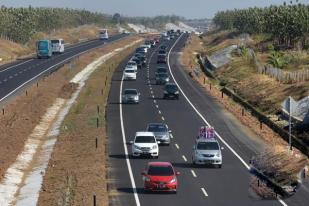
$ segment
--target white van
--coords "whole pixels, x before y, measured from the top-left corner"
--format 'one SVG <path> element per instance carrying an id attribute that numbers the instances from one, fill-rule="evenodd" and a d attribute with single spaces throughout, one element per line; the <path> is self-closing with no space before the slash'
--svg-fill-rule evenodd
<path id="1" fill-rule="evenodd" d="M 108 38 L 109 38 L 107 29 L 100 29 L 99 32 L 99 39 L 104 40 L 108 40 Z"/>
<path id="2" fill-rule="evenodd" d="M 62 39 L 54 39 L 52 40 L 51 41 L 52 49 L 52 53 L 63 53 L 65 48 L 64 47 L 64 40 Z"/>

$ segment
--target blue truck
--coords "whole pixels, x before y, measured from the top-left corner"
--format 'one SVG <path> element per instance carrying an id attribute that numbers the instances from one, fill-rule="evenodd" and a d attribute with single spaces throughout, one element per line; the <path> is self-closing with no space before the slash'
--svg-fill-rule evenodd
<path id="1" fill-rule="evenodd" d="M 39 59 L 44 58 L 50 58 L 52 55 L 52 45 L 50 40 L 41 40 L 37 42 L 37 56 Z"/>

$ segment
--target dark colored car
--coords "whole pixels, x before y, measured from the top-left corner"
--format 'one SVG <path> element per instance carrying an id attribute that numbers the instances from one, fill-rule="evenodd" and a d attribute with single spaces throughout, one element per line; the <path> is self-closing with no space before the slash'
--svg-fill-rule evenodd
<path id="1" fill-rule="evenodd" d="M 166 64 L 167 62 L 167 56 L 163 54 L 159 54 L 157 57 L 157 64 Z"/>
<path id="2" fill-rule="evenodd" d="M 177 85 L 173 83 L 167 83 L 164 88 L 164 93 L 163 98 L 166 99 L 172 98 L 175 99 L 179 99 L 179 91 Z"/>
<path id="3" fill-rule="evenodd" d="M 169 73 L 157 73 L 156 76 L 156 84 L 160 85 L 165 84 L 169 82 L 170 78 L 168 74 Z"/>
<path id="4" fill-rule="evenodd" d="M 140 59 L 138 60 L 141 61 L 143 67 L 144 66 L 146 65 L 146 57 L 143 55 L 139 53 L 136 53 L 135 55 L 135 59 L 136 58 Z"/>
<path id="5" fill-rule="evenodd" d="M 167 46 L 165 45 L 161 45 L 160 48 L 160 50 L 166 50 L 167 48 Z"/>
<path id="6" fill-rule="evenodd" d="M 140 59 L 136 57 L 134 57 L 130 60 L 136 63 L 138 68 L 141 69 L 143 65 Z"/>
<path id="7" fill-rule="evenodd" d="M 156 74 L 163 73 L 168 73 L 168 69 L 165 67 L 158 67 L 156 70 L 155 74 L 158 75 Z"/>
<path id="8" fill-rule="evenodd" d="M 161 54 L 166 55 L 166 51 L 164 50 L 160 50 L 159 49 L 158 54 Z"/>

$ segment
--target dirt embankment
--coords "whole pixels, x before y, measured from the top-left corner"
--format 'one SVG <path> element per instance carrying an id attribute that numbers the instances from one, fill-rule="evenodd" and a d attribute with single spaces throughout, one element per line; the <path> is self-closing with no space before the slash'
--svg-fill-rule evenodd
<path id="1" fill-rule="evenodd" d="M 0 182 L 9 166 L 15 161 L 17 156 L 23 149 L 25 142 L 35 127 L 39 123 L 41 118 L 45 113 L 47 108 L 49 108 L 57 97 L 69 98 L 72 93 L 75 89 L 76 85 L 69 84 L 69 81 L 89 63 L 103 54 L 128 44 L 137 39 L 139 37 L 131 37 L 126 39 L 106 45 L 107 46 L 86 54 L 75 60 L 73 67 L 67 65 L 55 72 L 49 76 L 42 79 L 36 84 L 30 87 L 22 94 L 16 97 L 3 107 L 4 115 L 1 110 L 0 121 L 0 174 Z M 85 155 L 91 159 L 85 161 L 75 162 L 79 169 L 84 169 L 91 165 L 83 166 L 82 162 L 92 164 L 92 160 L 100 164 L 104 163 L 102 153 L 100 157 L 92 157 L 91 154 Z M 61 147 L 67 146 L 67 147 L 71 146 L 71 142 L 65 140 L 61 143 Z M 104 130 L 102 129 L 95 131 L 102 134 L 101 138 L 104 139 Z M 77 113 L 79 108 L 88 107 L 88 105 L 80 105 L 75 108 Z M 85 149 L 80 151 L 76 151 L 76 156 L 80 156 L 80 153 L 87 151 Z M 94 120 L 90 118 L 86 121 L 86 124 L 90 123 L 92 124 Z M 102 85 L 102 89 L 105 89 L 103 83 L 97 83 L 97 85 Z M 64 151 L 60 150 L 60 151 L 64 152 L 69 150 L 64 147 Z M 75 161 L 76 157 L 68 159 Z M 62 177 L 66 177 L 65 173 L 60 176 Z M 91 94 L 91 89 L 86 92 Z M 88 137 L 88 134 L 83 136 L 84 137 Z M 41 204 L 44 205 L 53 205 L 51 204 Z M 77 141 L 76 137 L 73 141 Z M 65 178 L 61 181 L 65 182 Z M 103 144 L 101 148 L 103 151 Z M 67 128 L 71 128 L 68 125 Z M 69 168 L 68 171 L 72 171 Z M 101 98 L 102 103 L 102 95 Z"/>

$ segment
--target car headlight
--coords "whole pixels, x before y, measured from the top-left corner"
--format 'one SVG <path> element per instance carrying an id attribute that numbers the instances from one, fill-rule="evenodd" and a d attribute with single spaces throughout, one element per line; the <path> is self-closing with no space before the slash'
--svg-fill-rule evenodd
<path id="1" fill-rule="evenodd" d="M 136 145 L 134 145 L 132 146 L 136 149 L 140 149 L 140 147 Z"/>
<path id="2" fill-rule="evenodd" d="M 158 147 L 159 146 L 155 145 L 151 148 L 153 149 L 157 149 Z"/>
<path id="3" fill-rule="evenodd" d="M 221 157 L 221 155 L 222 154 L 218 153 L 217 152 L 216 157 Z"/>
<path id="4" fill-rule="evenodd" d="M 168 139 L 170 137 L 168 135 L 164 135 L 163 134 L 162 139 Z"/>
<path id="5" fill-rule="evenodd" d="M 176 177 L 173 178 L 173 179 L 169 181 L 169 183 L 173 183 L 177 181 Z"/>
<path id="6" fill-rule="evenodd" d="M 138 100 L 138 96 L 135 96 L 134 99 L 137 100 Z"/>
<path id="7" fill-rule="evenodd" d="M 175 94 L 179 94 L 179 91 L 176 91 Z"/>

